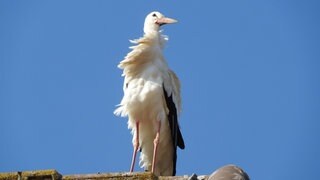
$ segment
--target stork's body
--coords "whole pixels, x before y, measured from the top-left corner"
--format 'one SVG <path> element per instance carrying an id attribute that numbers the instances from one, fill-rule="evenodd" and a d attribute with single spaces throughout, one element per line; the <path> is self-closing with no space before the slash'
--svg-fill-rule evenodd
<path id="1" fill-rule="evenodd" d="M 166 18 L 161 14 L 157 12 L 153 12 L 147 16 L 144 29 L 145 34 L 142 38 L 132 41 L 136 46 L 131 47 L 132 51 L 120 63 L 118 67 L 123 69 L 124 83 L 123 87 L 124 95 L 119 107 L 115 110 L 115 114 L 123 116 L 128 116 L 128 128 L 131 129 L 133 136 L 133 144 L 134 148 L 132 162 L 130 171 L 133 171 L 137 151 L 139 148 L 141 152 L 140 159 L 140 165 L 146 170 L 154 172 L 157 175 L 175 175 L 176 161 L 176 152 L 177 146 L 183 149 L 184 144 L 177 120 L 177 116 L 180 110 L 181 103 L 180 96 L 180 84 L 178 79 L 174 72 L 170 70 L 162 54 L 162 50 L 167 38 L 159 32 L 159 26 L 166 23 L 175 22 L 173 19 Z"/>

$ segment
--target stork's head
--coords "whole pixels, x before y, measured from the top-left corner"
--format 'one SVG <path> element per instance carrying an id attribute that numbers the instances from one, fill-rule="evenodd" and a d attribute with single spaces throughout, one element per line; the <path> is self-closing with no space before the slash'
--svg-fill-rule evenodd
<path id="1" fill-rule="evenodd" d="M 177 20 L 165 17 L 164 15 L 159 12 L 158 12 L 155 11 L 148 14 L 145 20 L 144 27 L 144 33 L 157 32 L 159 31 L 160 26 L 167 24 L 176 23 L 177 21 Z"/>

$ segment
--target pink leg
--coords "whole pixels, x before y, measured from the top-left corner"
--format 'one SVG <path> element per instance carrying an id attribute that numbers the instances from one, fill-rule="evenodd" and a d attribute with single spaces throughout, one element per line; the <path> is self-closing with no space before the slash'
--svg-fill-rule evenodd
<path id="1" fill-rule="evenodd" d="M 136 124 L 136 128 L 135 139 L 135 143 L 133 144 L 134 148 L 132 159 L 130 170 L 130 172 L 133 172 L 136 158 L 136 156 L 139 146 L 139 123 L 137 120 Z"/>
<path id="2" fill-rule="evenodd" d="M 160 133 L 161 125 L 161 121 L 159 121 L 158 128 L 155 139 L 154 140 L 154 147 L 153 156 L 152 169 L 152 173 L 154 173 L 155 168 L 156 164 L 155 164 L 157 156 L 158 145 L 160 140 Z"/>

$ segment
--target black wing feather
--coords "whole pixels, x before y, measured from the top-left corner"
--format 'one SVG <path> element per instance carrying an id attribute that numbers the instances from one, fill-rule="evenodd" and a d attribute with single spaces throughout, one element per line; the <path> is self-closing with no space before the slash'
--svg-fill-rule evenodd
<path id="1" fill-rule="evenodd" d="M 184 141 L 178 124 L 177 115 L 177 110 L 173 100 L 172 95 L 168 96 L 168 94 L 163 86 L 164 95 L 168 109 L 169 109 L 168 118 L 171 131 L 172 142 L 173 144 L 174 149 L 173 154 L 173 177 L 176 173 L 176 169 L 177 153 L 177 146 L 182 149 L 186 148 L 185 147 Z"/>

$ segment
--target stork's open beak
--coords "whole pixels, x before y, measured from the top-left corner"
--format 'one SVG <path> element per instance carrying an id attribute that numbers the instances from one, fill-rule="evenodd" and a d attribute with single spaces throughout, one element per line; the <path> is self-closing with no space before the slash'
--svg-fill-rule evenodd
<path id="1" fill-rule="evenodd" d="M 156 20 L 156 23 L 160 25 L 160 26 L 165 24 L 169 24 L 179 22 L 176 20 L 171 18 L 163 17 L 164 18 L 160 18 Z"/>

